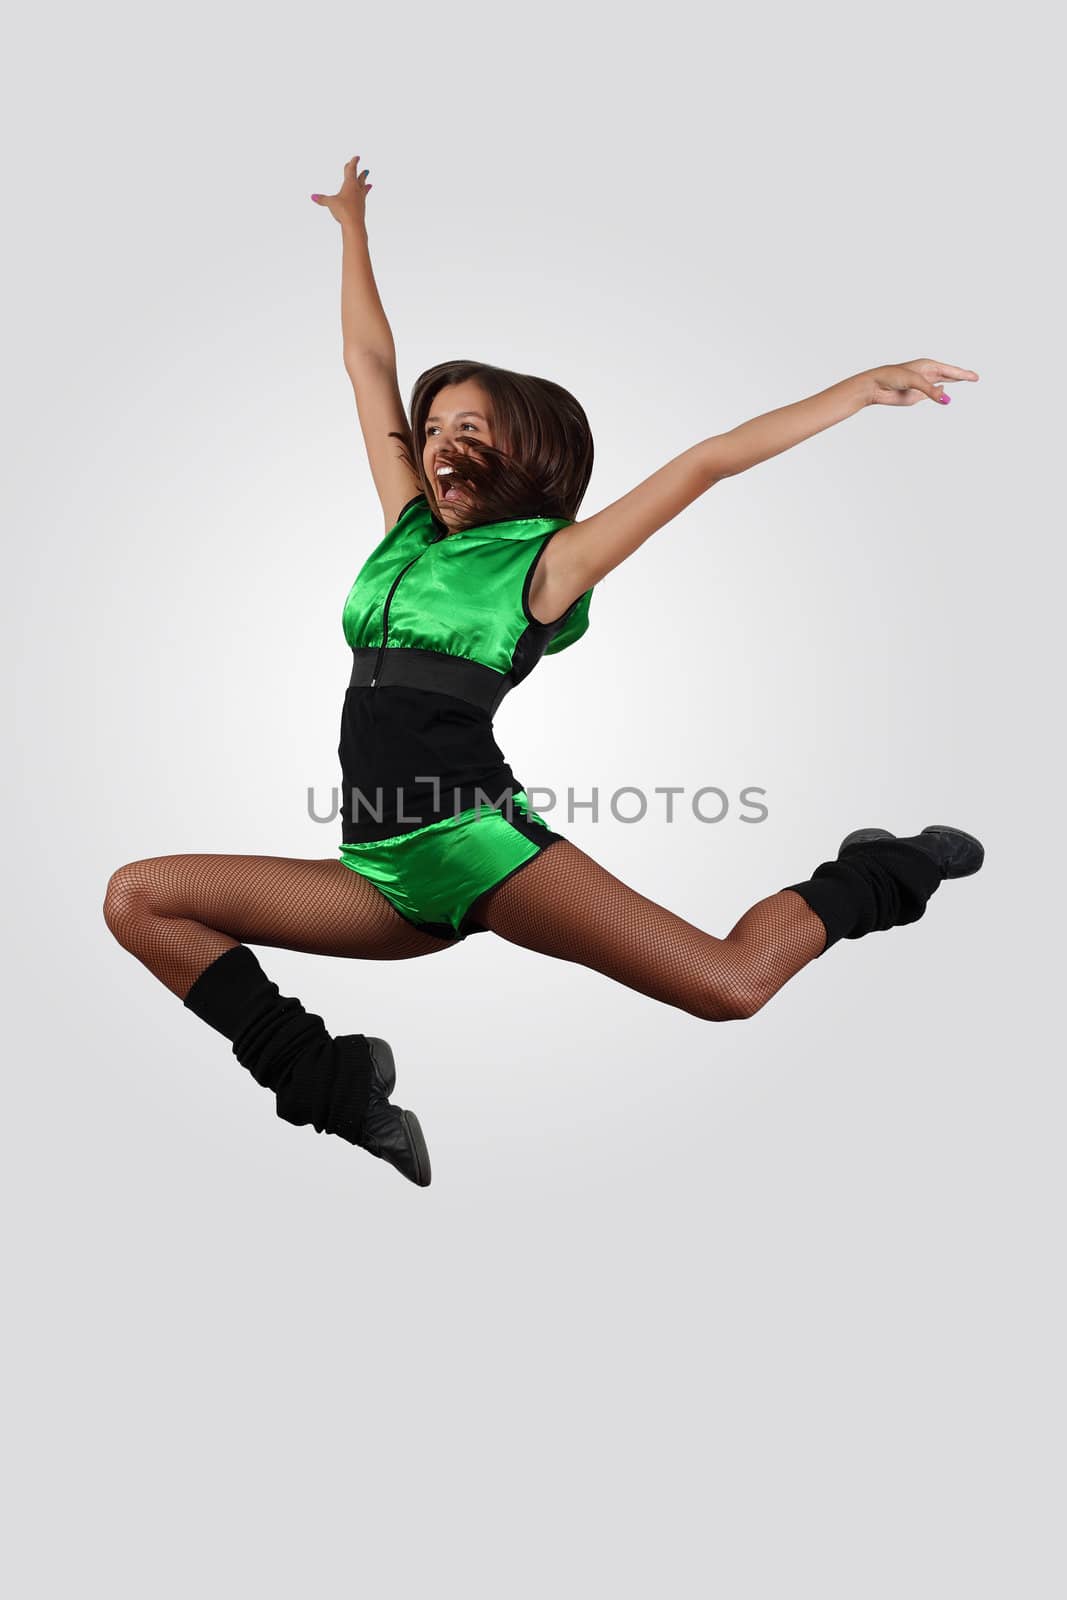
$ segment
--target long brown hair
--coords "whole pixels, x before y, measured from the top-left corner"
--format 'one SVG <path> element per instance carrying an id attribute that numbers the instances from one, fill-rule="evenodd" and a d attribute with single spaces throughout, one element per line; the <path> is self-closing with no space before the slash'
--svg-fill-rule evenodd
<path id="1" fill-rule="evenodd" d="M 401 441 L 401 452 L 418 478 L 436 521 L 440 522 L 436 488 L 427 478 L 423 463 L 426 419 L 441 388 L 475 378 L 489 397 L 492 427 L 498 447 L 472 437 L 465 441 L 462 452 L 442 449 L 437 458 L 455 467 L 453 481 L 461 483 L 472 499 L 449 527 L 472 527 L 525 518 L 544 517 L 573 521 L 589 483 L 594 455 L 592 432 L 583 408 L 569 392 L 552 381 L 474 361 L 448 361 L 424 371 L 415 382 L 410 402 L 411 431 L 407 436 L 394 432 L 389 435 Z"/>

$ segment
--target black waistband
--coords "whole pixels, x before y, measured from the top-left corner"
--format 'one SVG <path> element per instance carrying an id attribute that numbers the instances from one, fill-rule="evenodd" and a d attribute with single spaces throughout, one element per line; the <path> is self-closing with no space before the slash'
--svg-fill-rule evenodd
<path id="1" fill-rule="evenodd" d="M 468 702 L 492 715 L 513 684 L 512 677 L 468 659 L 434 651 L 402 647 L 388 647 L 383 651 L 374 648 L 353 650 L 353 665 L 349 686 L 370 687 L 380 656 L 381 666 L 377 673 L 376 688 L 392 685 L 417 688 L 448 695 Z"/>

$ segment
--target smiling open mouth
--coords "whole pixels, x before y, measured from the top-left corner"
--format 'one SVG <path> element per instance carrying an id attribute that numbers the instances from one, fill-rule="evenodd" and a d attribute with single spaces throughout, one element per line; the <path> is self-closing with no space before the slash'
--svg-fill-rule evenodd
<path id="1" fill-rule="evenodd" d="M 453 473 L 449 472 L 436 475 L 437 492 L 442 502 L 458 502 L 464 498 L 463 490 L 460 486 L 463 480 L 457 481 Z"/>

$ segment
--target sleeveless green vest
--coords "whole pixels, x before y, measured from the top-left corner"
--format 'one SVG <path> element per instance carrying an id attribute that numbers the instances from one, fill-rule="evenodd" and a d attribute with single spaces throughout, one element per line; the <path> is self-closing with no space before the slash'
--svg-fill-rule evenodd
<path id="1" fill-rule="evenodd" d="M 526 653 L 534 645 L 533 655 L 557 653 L 576 641 L 587 629 L 592 589 L 576 599 L 561 618 L 549 624 L 537 623 L 526 607 L 536 561 L 554 533 L 572 523 L 566 519 L 540 518 L 523 519 L 446 532 L 435 519 L 422 492 L 407 504 L 396 522 L 362 566 L 347 596 L 342 616 L 345 641 L 356 651 L 382 648 L 431 651 L 466 659 L 503 674 L 512 672 L 517 644 L 524 638 Z"/>

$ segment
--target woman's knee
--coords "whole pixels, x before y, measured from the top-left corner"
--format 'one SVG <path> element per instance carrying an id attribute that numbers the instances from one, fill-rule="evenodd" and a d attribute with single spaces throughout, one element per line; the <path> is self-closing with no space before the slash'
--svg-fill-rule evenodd
<path id="1" fill-rule="evenodd" d="M 717 1022 L 748 1020 L 757 1014 L 772 996 L 757 984 L 740 979 L 724 979 L 719 974 L 705 984 L 692 1010 L 702 1020 Z"/>
<path id="2" fill-rule="evenodd" d="M 103 905 L 103 916 L 108 927 L 120 943 L 126 943 L 132 929 L 150 915 L 149 896 L 144 862 L 132 862 L 121 866 L 112 873 L 107 884 Z"/>

